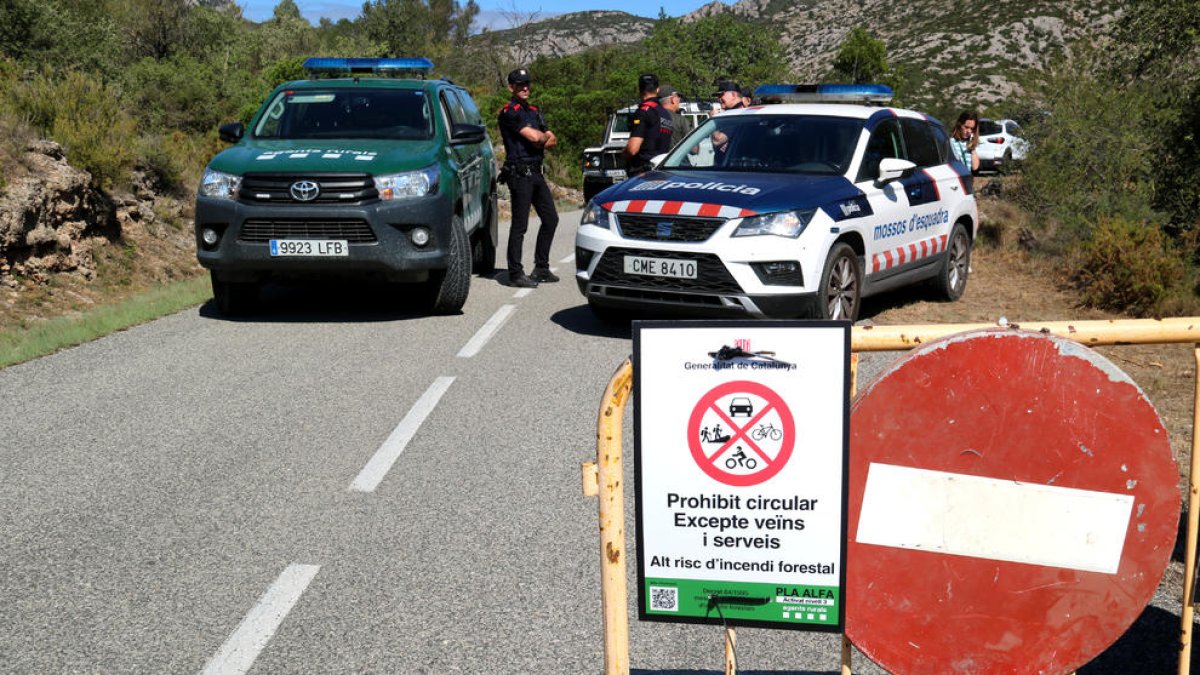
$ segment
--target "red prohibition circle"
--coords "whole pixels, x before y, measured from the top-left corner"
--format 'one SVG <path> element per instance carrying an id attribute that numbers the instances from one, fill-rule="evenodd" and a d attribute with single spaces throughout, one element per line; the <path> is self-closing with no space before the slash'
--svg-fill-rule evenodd
<path id="1" fill-rule="evenodd" d="M 688 443 L 691 454 L 698 467 L 708 476 L 724 484 L 737 487 L 745 487 L 761 484 L 778 474 L 789 460 L 795 446 L 795 423 L 790 409 L 779 394 L 760 383 L 749 381 L 732 381 L 717 386 L 701 397 L 690 417 L 687 427 Z M 751 427 L 771 411 L 778 415 L 783 435 L 779 451 L 773 459 L 762 454 L 748 434 Z M 763 468 L 757 472 L 746 474 L 730 473 L 721 468 L 716 460 L 724 454 L 725 450 L 739 440 L 743 440 L 759 455 L 758 459 L 763 463 Z M 743 427 L 739 427 L 717 404 L 718 399 L 731 394 L 751 394 L 768 402 Z M 729 440 L 711 455 L 706 453 L 700 442 L 699 430 L 705 415 L 710 410 L 716 411 L 728 425 L 732 434 Z"/>

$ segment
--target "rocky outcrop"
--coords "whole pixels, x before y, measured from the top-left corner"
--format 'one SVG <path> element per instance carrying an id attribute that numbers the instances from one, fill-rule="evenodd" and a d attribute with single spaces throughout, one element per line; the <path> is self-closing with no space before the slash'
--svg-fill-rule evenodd
<path id="1" fill-rule="evenodd" d="M 114 238 L 119 231 L 113 204 L 101 193 L 91 188 L 91 175 L 67 163 L 62 147 L 52 141 L 38 140 L 28 144 L 20 161 L 26 170 L 22 175 L 10 178 L 0 195 L 0 283 L 13 286 L 16 277 L 27 277 L 43 282 L 51 273 L 72 272 L 91 279 L 95 269 L 93 249 L 102 240 Z"/>

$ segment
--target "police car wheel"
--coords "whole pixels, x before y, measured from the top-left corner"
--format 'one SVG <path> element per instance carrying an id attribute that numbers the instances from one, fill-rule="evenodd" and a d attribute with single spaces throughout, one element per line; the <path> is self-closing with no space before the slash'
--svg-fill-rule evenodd
<path id="1" fill-rule="evenodd" d="M 255 283 L 240 283 L 226 282 L 219 279 L 216 272 L 210 271 L 210 278 L 213 294 L 214 303 L 218 312 L 225 316 L 242 316 L 251 312 L 257 303 L 258 289 Z"/>
<path id="2" fill-rule="evenodd" d="M 940 270 L 934 281 L 938 294 L 948 301 L 955 301 L 962 297 L 966 287 L 970 268 L 971 242 L 963 225 L 956 223 L 951 232 L 948 242 L 947 250 L 943 258 Z"/>
<path id="3" fill-rule="evenodd" d="M 430 310 L 436 314 L 451 314 L 459 312 L 465 303 L 469 292 L 471 251 L 470 245 L 461 219 L 455 215 L 450 227 L 449 258 L 446 270 L 431 272 L 427 289 Z"/>
<path id="4" fill-rule="evenodd" d="M 821 284 L 817 298 L 815 310 L 816 318 L 820 319 L 853 321 L 857 319 L 861 303 L 862 273 L 856 252 L 847 243 L 838 243 L 830 251 L 821 280 Z"/>

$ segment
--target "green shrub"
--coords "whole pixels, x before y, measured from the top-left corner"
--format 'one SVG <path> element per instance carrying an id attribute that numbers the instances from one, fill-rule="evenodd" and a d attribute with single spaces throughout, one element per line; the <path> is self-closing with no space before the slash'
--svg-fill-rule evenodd
<path id="1" fill-rule="evenodd" d="M 1078 258 L 1074 279 L 1086 304 L 1105 309 L 1128 312 L 1140 316 L 1152 315 L 1160 311 L 1160 303 L 1183 284 L 1188 273 L 1186 262 L 1159 226 L 1122 218 L 1106 218 L 1092 225 L 1090 239 L 1079 244 L 1075 251 Z"/>
<path id="2" fill-rule="evenodd" d="M 136 127 L 134 120 L 122 109 L 117 90 L 93 77 L 78 71 L 70 71 L 58 78 L 47 70 L 37 75 L 15 84 L 7 103 L 9 110 L 63 146 L 72 165 L 90 171 L 96 186 L 107 187 L 126 182 L 135 159 Z"/>

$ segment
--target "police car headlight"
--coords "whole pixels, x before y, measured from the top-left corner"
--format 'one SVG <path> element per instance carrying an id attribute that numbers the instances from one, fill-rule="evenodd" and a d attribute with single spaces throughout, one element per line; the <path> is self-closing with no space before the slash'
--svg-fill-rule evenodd
<path id="1" fill-rule="evenodd" d="M 733 237 L 768 235 L 796 238 L 803 232 L 815 213 L 815 209 L 773 213 L 745 218 L 733 233 Z"/>
<path id="2" fill-rule="evenodd" d="M 374 181 L 381 200 L 391 200 L 424 196 L 437 191 L 440 172 L 437 164 L 415 171 L 385 175 L 374 176 Z"/>
<path id="3" fill-rule="evenodd" d="M 199 185 L 199 192 L 201 196 L 232 200 L 237 198 L 242 178 L 238 176 L 206 168 Z"/>
<path id="4" fill-rule="evenodd" d="M 581 219 L 580 225 L 594 225 L 606 229 L 615 230 L 614 226 L 614 217 L 612 213 L 593 201 L 584 208 Z"/>

